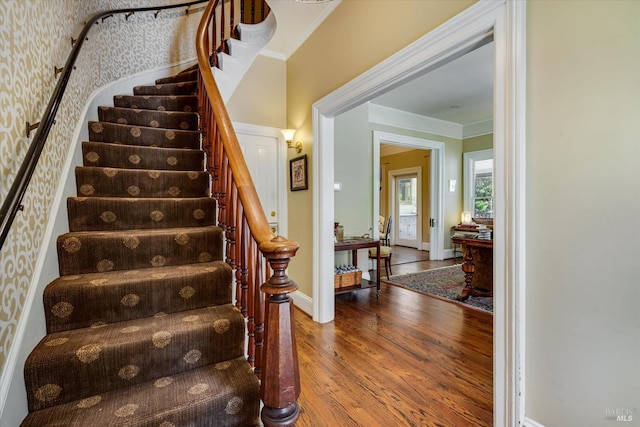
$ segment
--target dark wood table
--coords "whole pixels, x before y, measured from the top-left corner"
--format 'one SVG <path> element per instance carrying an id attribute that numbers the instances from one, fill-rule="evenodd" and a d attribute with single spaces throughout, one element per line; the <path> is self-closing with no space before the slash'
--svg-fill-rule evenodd
<path id="1" fill-rule="evenodd" d="M 493 240 L 489 239 L 482 239 L 470 237 L 465 237 L 453 236 L 452 243 L 461 245 L 464 253 L 462 269 L 465 274 L 465 286 L 462 291 L 457 297 L 460 302 L 471 296 L 476 296 L 493 297 Z"/>
<path id="2" fill-rule="evenodd" d="M 377 267 L 375 274 L 375 280 L 371 275 L 374 274 L 370 272 L 370 278 L 369 280 L 363 278 L 360 284 L 335 289 L 335 294 L 340 294 L 362 289 L 376 287 L 376 296 L 378 297 L 380 293 L 380 276 L 379 272 L 380 268 L 380 240 L 377 240 L 365 238 L 348 238 L 340 242 L 334 243 L 334 251 L 351 251 L 352 257 L 352 265 L 357 266 L 357 252 L 359 249 L 376 248 L 377 258 L 376 256 Z"/>

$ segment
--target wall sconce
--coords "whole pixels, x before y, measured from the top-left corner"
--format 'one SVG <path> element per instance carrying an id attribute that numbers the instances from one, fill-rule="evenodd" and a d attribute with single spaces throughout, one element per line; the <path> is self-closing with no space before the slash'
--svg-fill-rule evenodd
<path id="1" fill-rule="evenodd" d="M 299 141 L 295 143 L 295 146 L 292 146 L 293 138 L 296 131 L 295 129 L 284 129 L 280 131 L 283 135 L 287 144 L 288 148 L 292 148 L 296 149 L 297 153 L 300 153 L 302 150 L 302 142 Z"/>

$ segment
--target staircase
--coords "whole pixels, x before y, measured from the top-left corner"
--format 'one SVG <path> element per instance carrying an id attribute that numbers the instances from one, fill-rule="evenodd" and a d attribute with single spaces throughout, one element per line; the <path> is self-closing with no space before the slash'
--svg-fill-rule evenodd
<path id="1" fill-rule="evenodd" d="M 223 100 L 226 103 L 230 98 L 262 48 L 271 40 L 276 29 L 276 23 L 274 15 L 271 13 L 260 23 L 248 25 L 240 23 L 237 27 L 238 38 L 230 38 L 225 41 L 229 53 L 223 51 L 216 53 L 216 65 L 212 69 L 213 74 Z"/>
<path id="2" fill-rule="evenodd" d="M 30 412 L 22 426 L 256 426 L 259 414 L 259 383 L 244 355 L 245 319 L 232 302 L 232 269 L 223 259 L 223 232 L 216 224 L 216 201 L 209 197 L 209 175 L 204 171 L 205 153 L 201 150 L 196 90 L 197 69 L 190 69 L 152 85 L 133 88 L 133 95 L 115 96 L 113 106 L 99 107 L 99 121 L 89 122 L 89 140 L 82 144 L 83 166 L 76 168 L 77 197 L 68 198 L 69 232 L 57 239 L 60 277 L 48 285 L 43 296 L 48 333 L 27 358 L 24 371 Z"/>

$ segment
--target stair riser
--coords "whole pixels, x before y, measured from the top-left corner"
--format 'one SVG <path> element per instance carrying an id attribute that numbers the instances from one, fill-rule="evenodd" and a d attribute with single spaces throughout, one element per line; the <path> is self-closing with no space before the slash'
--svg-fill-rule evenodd
<path id="1" fill-rule="evenodd" d="M 150 146 L 169 148 L 200 149 L 200 136 L 198 132 L 194 131 L 190 131 L 144 127 L 122 125 L 106 122 L 89 122 L 89 137 L 90 141 L 101 142 L 108 142 L 120 144 Z"/>
<path id="2" fill-rule="evenodd" d="M 144 323 L 136 321 L 95 328 L 92 334 L 83 334 L 72 331 L 48 335 L 38 346 L 40 350 L 35 357 L 29 357 L 25 363 L 25 380 L 28 390 L 33 391 L 28 396 L 30 410 L 38 410 L 46 407 L 93 396 L 97 394 L 194 369 L 207 365 L 242 356 L 244 332 L 244 319 L 240 313 L 226 308 L 222 310 L 217 307 L 149 319 Z M 44 399 L 53 395 L 41 392 L 52 389 L 51 385 L 61 390 L 56 399 Z"/>
<path id="3" fill-rule="evenodd" d="M 204 172 L 181 172 L 122 170 L 107 168 L 97 168 L 77 167 L 76 172 L 76 181 L 79 197 L 125 197 L 158 198 L 164 197 L 173 198 L 196 197 L 207 197 L 209 193 L 209 176 Z M 107 181 L 103 178 L 105 174 L 110 177 Z"/>
<path id="4" fill-rule="evenodd" d="M 70 233 L 60 236 L 57 241 L 60 276 L 90 273 L 102 273 L 110 271 L 169 266 L 222 260 L 222 231 L 216 227 L 196 228 L 174 229 L 147 232 L 141 231 L 88 233 L 90 232 Z"/>
<path id="5" fill-rule="evenodd" d="M 163 111 L 197 112 L 198 101 L 196 96 L 187 95 L 183 96 L 143 96 L 121 95 L 114 96 L 114 106 L 119 107 L 145 109 Z"/>
<path id="6" fill-rule="evenodd" d="M 157 128 L 171 128 L 185 130 L 198 130 L 198 117 L 196 113 L 175 112 L 167 111 L 154 111 L 139 109 L 119 108 L 102 106 L 98 108 L 98 116 L 100 122 L 110 122 L 125 125 L 133 125 Z"/>
<path id="7" fill-rule="evenodd" d="M 200 150 L 189 150 L 154 147 L 148 147 L 107 143 L 91 142 L 86 141 L 82 143 L 83 157 L 83 165 L 91 167 L 105 167 L 131 169 L 144 169 L 185 171 L 204 170 L 204 152 Z"/>
<path id="8" fill-rule="evenodd" d="M 174 83 L 158 84 L 151 86 L 138 86 L 133 88 L 134 95 L 194 95 L 197 90 L 197 82 L 182 82 Z"/>
<path id="9" fill-rule="evenodd" d="M 154 82 L 157 84 L 175 83 L 179 82 L 192 81 L 197 80 L 198 76 L 198 70 L 193 70 L 191 71 L 184 72 L 175 76 L 164 78 L 158 79 Z"/>
<path id="10" fill-rule="evenodd" d="M 68 198 L 67 203 L 70 231 L 89 231 L 93 230 L 108 231 L 136 229 L 150 229 L 184 227 L 197 227 L 211 225 L 215 225 L 216 211 L 216 204 L 214 199 L 210 198 L 186 199 L 151 199 L 129 198 Z"/>
<path id="11" fill-rule="evenodd" d="M 120 322 L 141 318 L 152 317 L 158 313 L 171 313 L 202 308 L 231 302 L 231 268 L 224 262 L 213 262 L 202 264 L 183 266 L 97 274 L 65 276 L 57 279 L 46 287 L 44 293 L 44 305 L 48 333 L 52 333 L 89 327 L 95 324 Z M 140 301 L 134 306 L 122 304 L 125 295 L 140 295 Z M 66 306 L 65 316 L 60 316 L 61 306 Z M 220 282 L 219 286 L 211 285 Z"/>

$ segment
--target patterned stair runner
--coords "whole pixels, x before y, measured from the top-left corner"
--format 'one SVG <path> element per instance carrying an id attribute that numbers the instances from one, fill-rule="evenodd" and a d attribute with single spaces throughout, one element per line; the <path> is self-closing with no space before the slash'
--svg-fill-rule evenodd
<path id="1" fill-rule="evenodd" d="M 209 176 L 204 170 L 204 157 L 197 128 L 196 70 L 191 69 L 172 77 L 157 80 L 154 85 L 135 87 L 132 95 L 114 96 L 114 106 L 98 107 L 98 121 L 89 122 L 89 141 L 82 142 L 83 166 L 76 168 L 77 197 L 68 198 L 69 232 L 57 238 L 60 276 L 45 288 L 44 299 L 47 333 L 25 362 L 25 381 L 30 412 L 21 425 L 26 426 L 245 426 L 258 424 L 259 384 L 244 356 L 245 320 L 232 303 L 232 270 L 223 260 L 223 234 L 216 225 L 216 203 L 209 195 Z"/>

